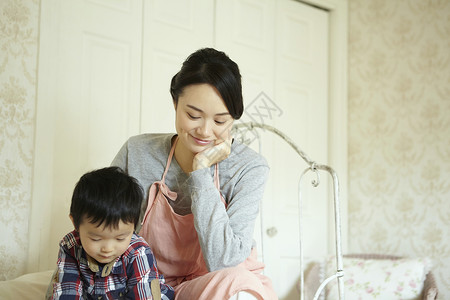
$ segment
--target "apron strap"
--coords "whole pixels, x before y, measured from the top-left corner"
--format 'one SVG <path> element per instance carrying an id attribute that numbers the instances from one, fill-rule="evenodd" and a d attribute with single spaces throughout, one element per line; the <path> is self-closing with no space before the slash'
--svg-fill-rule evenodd
<path id="1" fill-rule="evenodd" d="M 144 217 L 141 223 L 141 227 L 145 223 L 148 215 L 153 205 L 157 195 L 158 189 L 166 196 L 171 200 L 175 200 L 178 195 L 174 192 L 170 191 L 165 184 L 165 177 L 169 169 L 170 165 L 176 145 L 178 140 L 178 136 L 177 135 L 174 142 L 171 147 L 164 172 L 161 180 L 155 182 L 150 186 L 149 191 L 147 202 L 147 207 L 145 212 Z"/>
<path id="2" fill-rule="evenodd" d="M 161 181 L 164 183 L 165 181 L 165 177 L 169 169 L 171 162 L 175 149 L 176 145 L 178 141 L 178 136 L 176 136 L 176 137 L 170 151 L 167 161 L 164 173 L 163 174 Z"/>

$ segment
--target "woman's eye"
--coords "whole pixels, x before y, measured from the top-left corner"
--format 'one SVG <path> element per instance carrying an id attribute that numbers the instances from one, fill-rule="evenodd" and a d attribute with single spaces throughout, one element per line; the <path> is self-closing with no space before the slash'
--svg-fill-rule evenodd
<path id="1" fill-rule="evenodd" d="M 215 124 L 222 125 L 226 123 L 226 121 L 220 121 L 216 120 L 215 122 L 217 123 Z"/>
<path id="2" fill-rule="evenodd" d="M 117 238 L 117 241 L 124 241 L 126 239 L 124 238 Z"/>
<path id="3" fill-rule="evenodd" d="M 100 239 L 96 239 L 92 238 L 90 239 L 94 242 L 96 242 L 100 241 Z"/>
<path id="4" fill-rule="evenodd" d="M 187 113 L 190 119 L 191 119 L 195 120 L 201 118 L 199 117 L 194 116 L 189 113 Z"/>

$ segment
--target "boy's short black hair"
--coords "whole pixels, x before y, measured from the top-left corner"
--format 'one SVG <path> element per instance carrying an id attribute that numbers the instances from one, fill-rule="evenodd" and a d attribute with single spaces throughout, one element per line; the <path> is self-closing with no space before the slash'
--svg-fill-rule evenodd
<path id="1" fill-rule="evenodd" d="M 107 167 L 84 174 L 76 185 L 73 193 L 70 211 L 73 221 L 75 229 L 78 230 L 80 225 L 84 218 L 93 224 L 103 225 L 109 227 L 117 228 L 120 221 L 127 223 L 134 223 L 135 229 L 138 224 L 143 196 L 143 189 L 135 178 L 128 175 L 119 167 Z"/>

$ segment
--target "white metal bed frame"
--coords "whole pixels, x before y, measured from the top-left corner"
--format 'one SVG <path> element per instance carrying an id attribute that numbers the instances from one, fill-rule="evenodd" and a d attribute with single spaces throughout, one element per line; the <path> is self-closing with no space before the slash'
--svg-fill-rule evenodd
<path id="1" fill-rule="evenodd" d="M 304 175 L 309 172 L 313 172 L 316 176 L 316 180 L 312 180 L 312 186 L 317 187 L 320 183 L 320 177 L 319 170 L 329 173 L 332 178 L 333 186 L 333 190 L 335 229 L 336 272 L 322 282 L 316 292 L 313 299 L 317 300 L 327 284 L 333 280 L 337 279 L 339 295 L 340 300 L 345 300 L 343 278 L 344 274 L 343 267 L 343 259 L 341 237 L 340 204 L 339 197 L 339 183 L 337 174 L 330 166 L 319 164 L 312 160 L 287 136 L 279 130 L 272 126 L 253 122 L 239 123 L 234 125 L 232 131 L 234 133 L 239 132 L 241 135 L 235 138 L 239 139 L 242 143 L 249 144 L 252 140 L 247 139 L 245 134 L 250 131 L 256 136 L 259 142 L 259 146 L 261 151 L 261 143 L 257 129 L 267 130 L 277 135 L 287 142 L 308 165 L 301 175 L 299 185 L 299 208 L 300 260 L 300 270 L 302 270 L 300 277 L 300 299 L 304 300 L 304 279 L 303 264 L 302 223 L 302 208 L 301 183 Z M 261 213 L 261 227 L 263 226 L 262 217 Z M 263 234 L 263 227 L 260 232 Z"/>

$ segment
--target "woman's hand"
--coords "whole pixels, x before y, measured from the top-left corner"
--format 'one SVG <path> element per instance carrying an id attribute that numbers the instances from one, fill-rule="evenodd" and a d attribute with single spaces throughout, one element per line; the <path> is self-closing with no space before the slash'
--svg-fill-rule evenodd
<path id="1" fill-rule="evenodd" d="M 218 140 L 214 146 L 208 148 L 203 151 L 198 153 L 194 156 L 193 165 L 193 171 L 212 166 L 212 165 L 221 161 L 227 158 L 231 152 L 231 146 L 232 138 L 230 134 L 227 140 Z"/>

